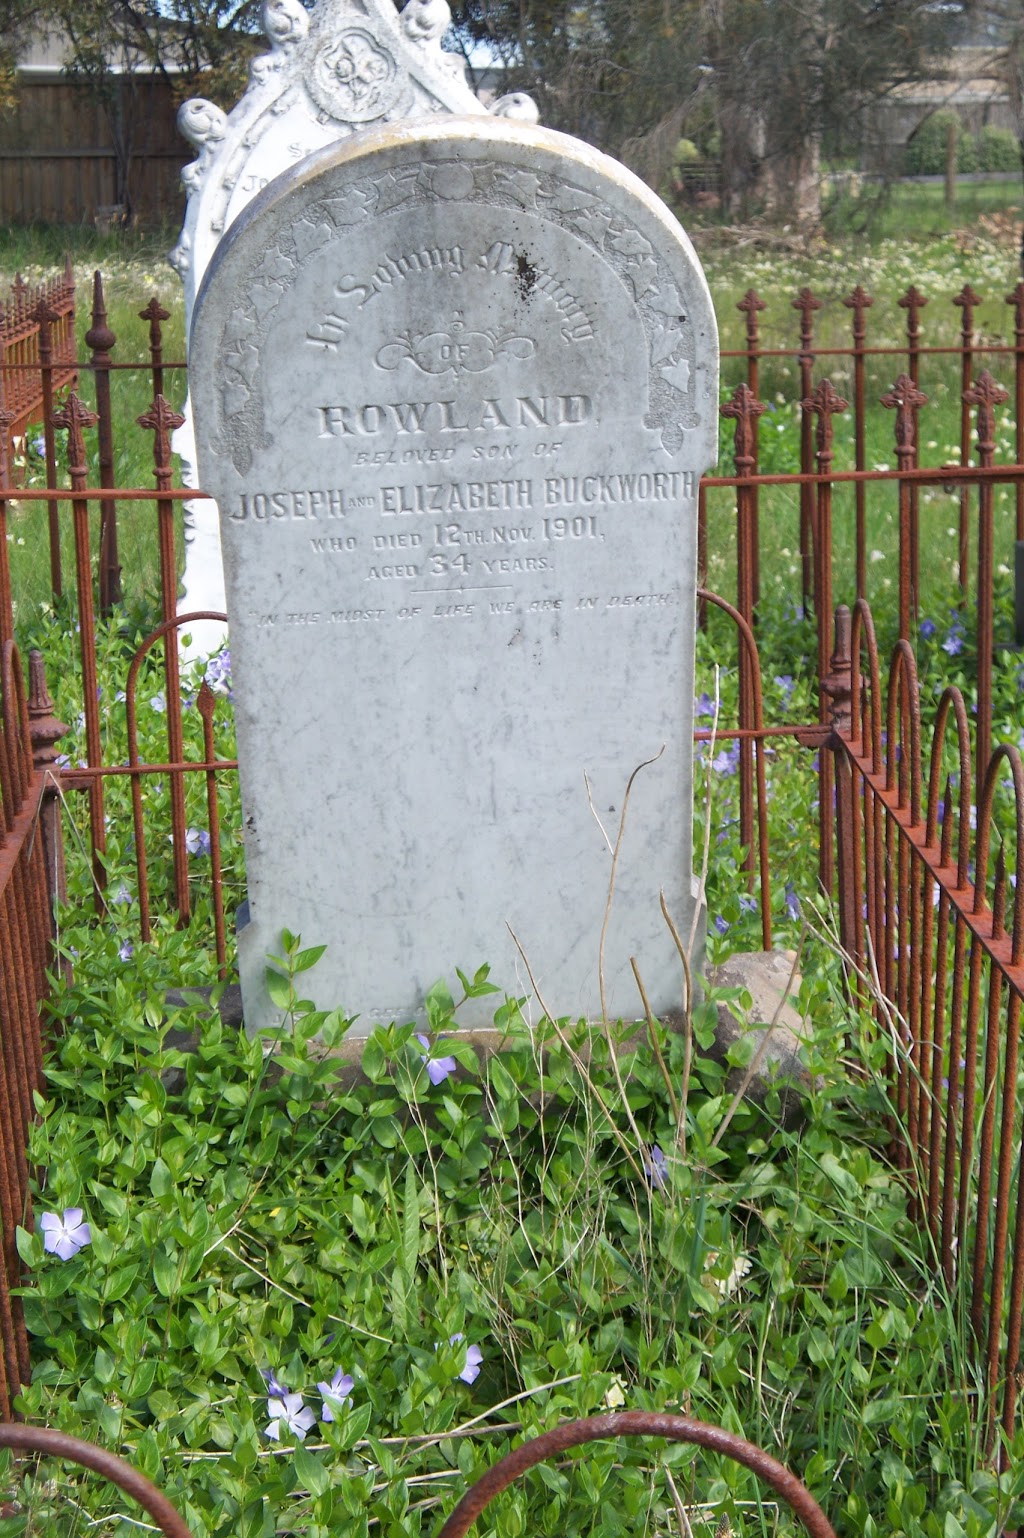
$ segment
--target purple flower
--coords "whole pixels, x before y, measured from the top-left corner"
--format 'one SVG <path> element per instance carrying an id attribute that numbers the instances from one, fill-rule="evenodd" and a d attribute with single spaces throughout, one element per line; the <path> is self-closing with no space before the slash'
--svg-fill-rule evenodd
<path id="1" fill-rule="evenodd" d="M 738 766 L 740 754 L 740 741 L 735 740 L 717 754 L 712 763 L 712 767 L 715 772 L 722 774 L 735 772 Z"/>
<path id="2" fill-rule="evenodd" d="M 350 1396 L 354 1383 L 353 1377 L 339 1368 L 335 1372 L 330 1382 L 323 1381 L 318 1382 L 317 1386 L 323 1400 L 320 1419 L 325 1422 L 335 1421 L 334 1411 Z"/>
<path id="3" fill-rule="evenodd" d="M 958 632 L 951 629 L 949 633 L 941 644 L 942 648 L 948 655 L 953 656 L 959 655 L 963 649 L 963 637 L 962 632 Z"/>
<path id="4" fill-rule="evenodd" d="M 275 1396 L 268 1399 L 268 1412 L 270 1420 L 265 1430 L 266 1436 L 274 1440 L 280 1440 L 282 1423 L 287 1432 L 302 1442 L 307 1433 L 316 1423 L 316 1417 L 313 1411 L 304 1405 L 302 1396 L 296 1392 L 282 1397 Z"/>
<path id="5" fill-rule="evenodd" d="M 120 959 L 125 962 L 129 961 L 134 955 L 134 946 L 131 941 L 126 940 L 120 945 L 118 953 Z"/>
<path id="6" fill-rule="evenodd" d="M 205 681 L 210 689 L 215 693 L 226 696 L 229 700 L 233 699 L 231 671 L 231 659 L 230 650 L 224 649 L 218 655 L 208 659 L 205 676 Z"/>
<path id="7" fill-rule="evenodd" d="M 483 1358 L 482 1348 L 474 1344 L 467 1347 L 465 1364 L 458 1376 L 460 1380 L 470 1385 L 474 1382 L 479 1375 Z M 460 1331 L 450 1337 L 450 1344 L 455 1345 L 463 1341 L 465 1337 Z"/>
<path id="8" fill-rule="evenodd" d="M 748 914 L 757 912 L 759 907 L 757 898 L 749 894 L 741 894 L 739 898 L 739 906 L 742 913 Z"/>
<path id="9" fill-rule="evenodd" d="M 920 623 L 920 634 L 923 639 L 929 639 L 935 635 L 937 631 L 937 624 L 931 619 L 927 617 Z"/>
<path id="10" fill-rule="evenodd" d="M 783 701 L 786 705 L 790 702 L 794 689 L 794 680 L 792 675 L 775 675 L 774 681 L 781 691 L 783 695 Z"/>
<path id="11" fill-rule="evenodd" d="M 119 886 L 111 901 L 116 904 L 131 904 L 132 900 L 132 895 L 125 882 L 122 881 Z"/>
<path id="12" fill-rule="evenodd" d="M 195 828 L 188 828 L 186 832 L 185 842 L 187 851 L 191 856 L 198 857 L 208 856 L 211 851 L 211 838 L 209 832 L 203 829 Z"/>
<path id="13" fill-rule="evenodd" d="M 796 920 L 801 917 L 801 906 L 800 901 L 791 882 L 787 882 L 785 888 L 785 905 L 787 914 L 791 919 Z"/>
<path id="14" fill-rule="evenodd" d="M 69 755 L 65 754 L 56 755 L 54 762 L 56 767 L 60 770 L 64 770 L 71 767 L 71 760 Z"/>
<path id="15" fill-rule="evenodd" d="M 425 1053 L 421 1055 L 421 1060 L 426 1066 L 428 1076 L 432 1085 L 437 1086 L 446 1080 L 457 1069 L 457 1061 L 453 1056 L 447 1056 L 438 1058 L 430 1055 L 431 1043 L 429 1037 L 423 1034 L 417 1033 L 416 1040 L 425 1048 Z"/>
<path id="16" fill-rule="evenodd" d="M 725 935 L 729 930 L 730 926 L 727 920 L 721 915 L 717 915 L 714 920 L 714 927 L 719 935 Z"/>
<path id="17" fill-rule="evenodd" d="M 269 1368 L 260 1369 L 260 1373 L 265 1382 L 269 1395 L 279 1399 L 286 1399 L 290 1390 L 277 1378 L 275 1369 Z"/>
<path id="18" fill-rule="evenodd" d="M 71 1259 L 85 1246 L 91 1243 L 91 1231 L 89 1225 L 83 1221 L 84 1213 L 80 1207 L 64 1210 L 62 1217 L 53 1212 L 40 1215 L 39 1225 L 44 1235 L 44 1250 L 48 1253 L 55 1254 L 63 1261 Z"/>
<path id="19" fill-rule="evenodd" d="M 163 691 L 158 691 L 150 700 L 150 708 L 157 713 L 162 713 L 166 712 L 166 701 Z"/>
<path id="20" fill-rule="evenodd" d="M 665 1154 L 658 1144 L 651 1146 L 649 1158 L 643 1165 L 644 1172 L 654 1188 L 659 1189 L 664 1188 L 667 1182 L 668 1170 L 668 1164 Z"/>
<path id="21" fill-rule="evenodd" d="M 703 692 L 694 703 L 694 709 L 696 716 L 701 717 L 713 718 L 715 713 L 715 703 L 713 699 L 707 692 Z"/>
<path id="22" fill-rule="evenodd" d="M 31 441 L 30 448 L 37 456 L 42 457 L 45 455 L 45 438 L 40 435 Z"/>

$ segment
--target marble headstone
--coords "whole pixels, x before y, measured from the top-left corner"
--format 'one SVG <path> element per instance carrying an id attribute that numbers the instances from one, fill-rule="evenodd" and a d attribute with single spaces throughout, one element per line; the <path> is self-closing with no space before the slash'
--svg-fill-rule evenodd
<path id="1" fill-rule="evenodd" d="M 529 991 L 515 930 L 547 1005 L 559 1013 L 599 1016 L 599 945 L 626 782 L 638 764 L 620 849 L 603 968 L 609 1013 L 634 1018 L 642 1011 L 629 960 L 635 955 L 655 1010 L 677 1009 L 683 990 L 678 956 L 658 906 L 661 891 L 684 937 L 698 912 L 692 869 L 692 719 L 698 477 L 715 460 L 718 347 L 712 305 L 698 261 L 677 222 L 638 178 L 582 143 L 541 129 L 483 118 L 438 120 L 359 135 L 280 176 L 242 213 L 216 251 L 197 301 L 190 348 L 200 479 L 220 505 L 232 648 L 250 916 L 238 940 L 247 1025 L 274 1021 L 263 975 L 284 926 L 329 949 L 303 982 L 318 1005 L 358 1013 L 363 1032 L 379 1021 L 420 1017 L 424 993 L 439 974 L 488 962 L 504 988 Z M 467 1027 L 490 1022 L 487 1000 L 462 1012 Z"/>
<path id="2" fill-rule="evenodd" d="M 447 0 L 408 0 L 400 14 L 392 0 L 321 0 L 310 13 L 299 0 L 264 0 L 261 19 L 270 50 L 252 60 L 248 89 L 229 114 L 202 97 L 185 101 L 178 113 L 178 128 L 197 153 L 181 174 L 188 200 L 183 228 L 169 260 L 183 281 L 187 338 L 196 294 L 211 258 L 226 230 L 269 181 L 307 156 L 370 126 L 443 114 L 492 113 L 537 122 L 537 109 L 523 93 L 506 94 L 486 109 L 467 84 L 460 57 L 442 50 L 442 39 L 451 20 Z M 185 506 L 186 562 L 180 612 L 224 609 L 224 589 L 217 508 L 206 500 L 194 499 Z M 182 462 L 183 485 L 195 486 L 195 446 L 190 404 L 186 404 L 185 421 L 175 434 L 174 447 Z M 200 620 L 190 630 L 185 651 L 206 654 L 223 641 L 223 625 Z"/>

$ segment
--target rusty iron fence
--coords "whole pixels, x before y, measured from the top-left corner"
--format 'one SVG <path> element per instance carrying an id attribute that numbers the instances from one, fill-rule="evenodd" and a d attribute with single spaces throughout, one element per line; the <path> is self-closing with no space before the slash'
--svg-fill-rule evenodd
<path id="1" fill-rule="evenodd" d="M 949 1289 L 961 1284 L 969 1300 L 970 1326 L 985 1385 L 981 1412 L 990 1451 L 999 1425 L 1009 1438 L 1019 1424 L 1022 1310 L 1024 1306 L 1024 1187 L 1020 1167 L 1022 1103 L 1018 1077 L 1021 1007 L 1024 996 L 1024 881 L 1017 862 L 1024 845 L 1024 767 L 1017 744 L 1000 743 L 989 757 L 976 758 L 968 707 L 958 687 L 944 689 L 927 743 L 914 652 L 904 639 L 896 644 L 885 686 L 871 611 L 861 599 L 853 611 L 838 609 L 830 686 L 833 702 L 840 935 L 855 993 L 873 1013 L 888 1050 L 894 1146 L 910 1187 L 912 1212 L 927 1232 Z"/>
<path id="2" fill-rule="evenodd" d="M 655 1437 L 665 1441 L 692 1445 L 737 1463 L 753 1472 L 795 1515 L 811 1538 L 835 1538 L 835 1532 L 821 1507 L 798 1477 L 763 1449 L 727 1429 L 686 1416 L 644 1411 L 620 1411 L 559 1424 L 504 1455 L 466 1492 L 447 1519 L 438 1538 L 463 1538 L 493 1498 L 533 1467 L 588 1442 L 630 1436 Z M 10 1448 L 16 1455 L 63 1460 L 97 1473 L 131 1497 L 148 1514 L 165 1538 L 191 1538 L 187 1525 L 165 1496 L 147 1477 L 113 1453 L 82 1440 L 48 1428 L 11 1424 L 0 1425 L 0 1448 Z M 675 1504 L 682 1507 L 672 1481 L 668 1483 Z M 683 1509 L 684 1531 L 689 1527 Z"/>
<path id="3" fill-rule="evenodd" d="M 869 346 L 870 297 L 858 288 L 844 301 L 852 328 L 851 345 L 819 349 L 814 331 L 819 301 L 805 289 L 794 302 L 800 338 L 789 350 L 761 347 L 757 294 L 744 298 L 747 348 L 724 355 L 734 473 L 703 479 L 699 535 L 706 550 L 709 504 L 725 500 L 736 559 L 736 590 L 730 601 L 701 590 L 702 613 L 723 613 L 735 637 L 739 698 L 736 726 L 715 728 L 715 741 L 737 743 L 740 832 L 749 891 L 760 898 L 761 944 L 772 945 L 771 809 L 764 758 L 782 738 L 817 754 L 820 876 L 825 892 L 836 893 L 854 988 L 865 989 L 893 1045 L 894 1136 L 920 1217 L 952 1279 L 968 1264 L 975 1282 L 977 1340 L 1002 1425 L 1017 1424 L 1017 1364 L 1024 1279 L 1024 1218 L 1012 1147 L 1020 1139 L 1015 1084 L 1024 929 L 1015 886 L 1021 790 L 1001 877 L 988 872 L 993 789 L 978 797 L 977 887 L 971 874 L 961 763 L 959 800 L 948 814 L 931 779 L 927 799 L 920 792 L 920 704 L 913 685 L 913 650 L 921 562 L 920 499 L 929 487 L 953 488 L 958 520 L 956 585 L 976 610 L 979 708 L 975 740 L 965 748 L 966 715 L 951 693 L 939 707 L 939 735 L 955 720 L 962 760 L 1020 780 L 1012 750 L 992 744 L 991 696 L 996 521 L 1009 519 L 1002 539 L 1024 540 L 1024 284 L 1011 295 L 1014 342 L 980 344 L 972 320 L 978 298 L 968 286 L 956 299 L 959 333 L 949 346 L 925 347 L 921 336 L 922 295 L 913 289 L 899 301 L 907 315 L 904 346 Z M 176 483 L 169 436 L 176 424 L 174 363 L 164 362 L 161 326 L 168 316 L 154 298 L 138 312 L 149 329 L 143 372 L 149 404 L 137 421 L 151 436 L 152 486 L 116 486 L 116 429 L 109 388 L 116 347 L 97 274 L 87 357 L 76 364 L 92 402 L 73 391 L 48 418 L 44 486 L 18 488 L 0 454 L 0 642 L 14 636 L 13 589 L 6 536 L 8 507 L 49 516 L 52 589 L 78 624 L 82 728 L 78 762 L 64 762 L 55 736 L 47 748 L 63 795 L 85 802 L 96 912 L 108 912 L 107 818 L 130 818 L 139 939 L 146 940 L 163 912 L 187 924 L 197 908 L 190 839 L 208 851 L 203 912 L 222 974 L 230 959 L 221 823 L 237 765 L 216 743 L 225 703 L 207 677 L 184 702 L 177 636 L 201 617 L 175 614 L 181 552 L 180 503 L 199 494 Z M 814 617 L 818 707 L 812 720 L 769 721 L 764 705 L 759 644 L 761 529 L 770 487 L 790 489 L 800 520 L 799 596 Z M 124 504 L 151 521 L 159 556 L 159 600 L 151 631 L 123 655 L 127 757 L 111 763 L 97 696 L 98 619 L 115 612 L 122 588 L 116 520 Z M 895 606 L 898 658 L 889 705 L 883 705 L 866 594 L 870 575 L 868 528 L 878 498 L 898 511 Z M 768 472 L 758 442 L 765 368 L 781 358 L 795 370 L 793 399 L 801 409 L 799 470 Z M 922 464 L 919 427 L 927 368 L 949 368 L 958 402 L 959 448 L 955 463 Z M 853 572 L 837 576 L 833 550 L 834 495 L 849 497 L 855 529 Z M 888 422 L 894 469 L 866 468 L 867 425 L 882 412 Z M 155 675 L 162 685 L 161 750 L 140 729 L 140 707 Z M 833 605 L 846 595 L 856 604 L 850 639 L 833 643 Z M 1013 454 L 998 455 L 995 413 L 1015 404 Z M 952 1098 L 943 1086 L 982 1052 Z M 67 447 L 61 474 L 49 446 L 59 432 Z M 998 484 L 1014 489 L 1007 512 L 994 503 Z M 61 569 L 73 541 L 73 583 Z M 891 378 L 878 388 L 877 371 L 892 364 Z M 90 444 L 100 472 L 89 481 Z"/>
<path id="4" fill-rule="evenodd" d="M 3 1230 L 0 1281 L 0 1419 L 10 1418 L 12 1394 L 29 1373 L 28 1346 L 19 1298 L 11 1294 L 21 1281 L 15 1235 L 18 1224 L 31 1225 L 30 1183 L 26 1155 L 35 1092 L 42 1090 L 41 1010 L 48 994 L 52 906 L 59 893 L 60 848 L 51 760 L 54 742 L 65 729 L 53 717 L 39 653 L 32 654 L 28 699 L 18 649 L 9 637 L 3 645 L 0 673 L 0 1224 Z"/>
<path id="5" fill-rule="evenodd" d="M 17 275 L 8 298 L 0 304 L 0 376 L 6 408 L 12 416 L 7 428 L 9 448 L 14 439 L 22 437 L 31 421 L 48 422 L 52 415 L 54 403 L 60 391 L 75 384 L 77 377 L 75 328 L 76 298 L 74 278 L 69 259 L 62 276 L 32 286 Z"/>

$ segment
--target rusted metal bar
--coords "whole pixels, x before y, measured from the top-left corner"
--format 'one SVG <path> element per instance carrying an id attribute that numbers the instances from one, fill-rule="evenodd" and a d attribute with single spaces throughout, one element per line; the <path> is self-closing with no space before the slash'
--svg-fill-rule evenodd
<path id="1" fill-rule="evenodd" d="M 804 287 L 791 305 L 800 312 L 801 322 L 800 351 L 798 355 L 801 401 L 812 398 L 814 357 L 813 348 L 813 316 L 815 311 L 821 308 L 821 301 L 816 298 L 810 289 Z M 806 611 L 813 597 L 817 607 L 817 595 L 813 594 L 814 565 L 813 542 L 813 498 L 808 485 L 801 484 L 799 547 L 801 562 L 803 604 Z M 801 473 L 811 473 L 813 460 L 813 438 L 811 414 L 804 408 L 801 418 Z"/>
<path id="2" fill-rule="evenodd" d="M 741 484 L 737 491 L 737 607 L 746 625 L 752 627 L 754 620 L 755 594 L 754 588 L 756 531 L 748 487 Z M 734 457 L 738 476 L 750 476 L 754 465 L 754 434 L 758 417 L 767 409 L 743 383 L 736 388 L 731 400 L 720 407 L 722 416 L 735 421 Z M 755 861 L 753 835 L 753 759 L 750 742 L 741 739 L 740 763 L 740 841 L 745 850 L 744 867 L 752 884 Z M 754 681 L 751 675 L 751 661 L 745 648 L 741 646 L 739 657 L 739 712 L 741 728 L 748 729 L 753 725 L 753 703 Z"/>
<path id="3" fill-rule="evenodd" d="M 920 341 L 920 311 L 930 302 L 912 284 L 897 303 L 907 311 L 907 337 L 908 373 L 915 386 L 920 388 L 920 362 L 922 351 Z M 915 595 L 919 590 L 920 553 L 919 548 L 919 501 L 917 485 L 910 485 L 909 529 L 910 565 L 913 576 L 913 587 Z"/>
<path id="4" fill-rule="evenodd" d="M 173 504 L 165 501 L 159 504 L 158 513 L 162 612 L 165 627 L 164 642 L 165 697 L 169 761 L 179 764 L 184 758 L 177 638 L 173 624 L 177 605 L 177 574 Z M 175 897 L 180 923 L 187 922 L 190 910 L 184 786 L 180 775 L 172 775 L 170 780 Z M 150 410 L 137 419 L 140 426 L 153 431 L 155 477 L 158 490 L 168 490 L 171 480 L 170 433 L 184 422 L 183 416 L 173 410 L 162 395 L 157 395 Z"/>
<path id="5" fill-rule="evenodd" d="M 152 391 L 154 398 L 164 395 L 164 371 L 162 351 L 162 323 L 170 318 L 169 314 L 159 303 L 154 295 L 145 308 L 139 312 L 139 318 L 149 322 L 149 340 L 150 362 L 152 373 Z"/>
<path id="6" fill-rule="evenodd" d="M 978 715 L 976 762 L 980 774 L 990 757 L 992 724 L 992 673 L 994 638 L 993 625 L 993 504 L 991 483 L 982 480 L 979 484 L 977 608 L 977 673 Z M 963 393 L 965 402 L 977 408 L 977 450 L 980 465 L 984 468 L 992 467 L 995 447 L 995 407 L 1009 400 L 1008 392 L 997 384 L 987 371 L 983 371 L 973 387 Z"/>
<path id="7" fill-rule="evenodd" d="M 0 647 L 13 635 L 13 603 L 7 546 L 7 500 L 3 493 L 10 484 L 9 430 L 15 414 L 6 408 L 3 379 L 0 374 Z"/>
<path id="8" fill-rule="evenodd" d="M 52 327 L 59 325 L 62 314 L 44 299 L 36 306 L 35 319 L 37 324 L 40 368 L 40 389 L 44 444 L 44 456 L 46 483 L 48 487 L 56 488 L 56 461 L 54 428 L 52 419 L 55 407 Z M 60 540 L 59 505 L 55 498 L 48 502 L 48 524 L 50 556 L 51 590 L 54 599 L 58 600 L 62 595 L 62 570 Z"/>
<path id="9" fill-rule="evenodd" d="M 144 941 L 150 940 L 152 935 L 144 815 L 141 790 L 141 775 L 152 771 L 152 766 L 142 764 L 139 758 L 136 691 L 139 672 L 150 650 L 160 641 L 167 642 L 176 640 L 176 631 L 202 620 L 226 621 L 226 615 L 218 611 L 196 611 L 168 618 L 144 639 L 135 652 L 128 671 L 125 702 L 128 745 L 128 760 L 127 771 L 131 776 L 132 810 L 141 936 Z M 183 774 L 195 771 L 196 766 L 179 760 L 161 767 L 180 786 Z M 209 760 L 199 768 L 209 775 L 218 766 Z M 225 761 L 219 765 L 222 770 L 234 767 L 236 761 Z M 181 847 L 186 859 L 185 831 L 182 827 Z M 204 734 L 205 750 L 211 746 Z"/>
<path id="10" fill-rule="evenodd" d="M 969 464 L 971 449 L 971 415 L 966 396 L 971 387 L 973 375 L 973 317 L 976 306 L 982 302 L 969 283 L 965 283 L 960 293 L 951 302 L 961 309 L 961 366 L 960 461 L 963 466 Z M 960 491 L 958 537 L 959 583 L 962 595 L 966 598 L 969 587 L 969 495 L 966 487 Z"/>
<path id="11" fill-rule="evenodd" d="M 732 1432 L 687 1417 L 661 1413 L 625 1410 L 562 1424 L 517 1447 L 493 1465 L 461 1499 L 442 1528 L 438 1538 L 463 1538 L 492 1498 L 536 1464 L 592 1440 L 629 1435 L 659 1436 L 669 1441 L 691 1443 L 724 1456 L 749 1469 L 789 1505 L 812 1538 L 834 1538 L 833 1530 L 823 1511 L 799 1479 L 767 1453 Z"/>
<path id="12" fill-rule="evenodd" d="M 865 372 L 866 312 L 874 303 L 873 298 L 858 284 L 842 302 L 852 311 L 853 358 L 854 364 L 854 436 L 855 468 L 863 472 L 866 463 L 865 444 L 866 413 L 865 406 Z M 857 482 L 855 492 L 855 569 L 856 597 L 867 597 L 866 562 L 866 511 L 864 482 Z"/>
<path id="13" fill-rule="evenodd" d="M 109 372 L 111 360 L 110 352 L 116 343 L 116 336 L 108 326 L 101 272 L 96 271 L 94 275 L 92 326 L 85 336 L 86 345 L 92 349 L 91 365 L 94 375 L 98 422 L 100 487 L 111 487 L 114 483 L 114 455 Z M 99 578 L 99 605 L 102 616 L 109 616 L 121 597 L 121 571 L 118 555 L 116 504 L 107 497 L 100 497 Z"/>
<path id="14" fill-rule="evenodd" d="M 70 1461 L 99 1474 L 130 1496 L 152 1519 L 166 1538 L 191 1538 L 189 1529 L 169 1500 L 142 1474 L 113 1453 L 62 1432 L 42 1427 L 19 1424 L 0 1425 L 0 1445 L 19 1453 L 27 1453 Z"/>
<path id="15" fill-rule="evenodd" d="M 830 673 L 832 608 L 832 512 L 831 487 L 827 479 L 832 464 L 833 416 L 847 410 L 848 402 L 837 393 L 829 380 L 824 379 L 812 395 L 801 402 L 805 421 L 816 417 L 816 461 L 819 473 L 824 477 L 818 488 L 813 511 L 813 544 L 815 559 L 814 588 L 818 648 L 817 671 L 819 686 L 819 720 L 826 723 L 830 718 L 830 703 L 824 685 Z M 831 894 L 834 874 L 832 837 L 833 761 L 831 754 L 820 751 L 818 761 L 819 787 L 819 878 L 825 891 Z"/>
<path id="16" fill-rule="evenodd" d="M 1005 296 L 1005 302 L 1014 308 L 1015 443 L 1017 462 L 1024 462 L 1024 279 L 1017 283 L 1013 292 Z M 1024 481 L 1016 487 L 1016 528 L 1015 537 L 1017 541 L 1024 541 Z"/>
<path id="17" fill-rule="evenodd" d="M 63 843 L 56 745 L 67 732 L 67 726 L 54 717 L 54 703 L 48 691 L 43 656 L 39 650 L 34 649 L 29 653 L 30 673 L 28 711 L 34 768 L 43 778 L 40 825 L 49 900 L 48 905 L 52 924 L 56 906 L 66 901 L 66 875 Z"/>
<path id="18" fill-rule="evenodd" d="M 751 287 L 736 307 L 746 317 L 746 339 L 747 387 L 754 398 L 759 399 L 759 336 L 758 315 L 768 307 Z M 748 516 L 751 527 L 751 541 L 753 556 L 753 568 L 751 578 L 754 611 L 760 600 L 760 578 L 759 505 L 758 488 L 754 483 L 748 491 Z M 759 435 L 758 422 L 756 417 L 751 421 L 750 454 L 752 459 L 751 474 L 756 477 L 759 458 Z"/>
<path id="19" fill-rule="evenodd" d="M 718 738 L 735 735 L 747 747 L 753 742 L 756 783 L 756 809 L 758 840 L 758 867 L 761 891 L 760 907 L 763 949 L 769 950 L 772 944 L 771 899 L 771 882 L 769 861 L 766 770 L 764 760 L 763 739 L 768 733 L 763 726 L 763 707 L 760 659 L 752 627 L 739 612 L 718 595 L 706 590 L 699 590 L 699 596 L 726 613 L 736 626 L 739 638 L 741 659 L 746 658 L 745 671 L 750 682 L 750 714 L 753 725 L 736 733 L 717 733 Z M 789 735 L 793 728 L 782 728 Z M 695 738 L 707 735 L 695 733 Z"/>
<path id="20" fill-rule="evenodd" d="M 880 405 L 896 411 L 895 440 L 899 479 L 899 637 L 910 640 L 918 605 L 917 593 L 918 569 L 915 561 L 912 525 L 912 489 L 906 473 L 915 468 L 917 452 L 917 412 L 928 400 L 910 376 L 901 374 L 892 389 L 880 398 Z"/>
<path id="21" fill-rule="evenodd" d="M 220 839 L 220 828 L 216 770 L 208 769 L 206 773 L 207 815 L 210 844 L 212 900 L 214 915 L 215 945 L 218 962 L 218 974 L 222 979 L 227 976 L 226 955 L 226 941 Z M 213 692 L 204 679 L 198 693 L 196 704 L 203 722 L 204 757 L 211 764 L 215 759 L 214 718 L 216 702 Z"/>
<path id="22" fill-rule="evenodd" d="M 95 644 L 95 618 L 93 600 L 88 501 L 75 499 L 73 513 L 76 560 L 76 577 L 82 668 L 83 704 L 86 733 L 86 760 L 92 768 L 102 764 Z M 85 492 L 87 471 L 83 429 L 96 424 L 96 417 L 72 391 L 63 410 L 54 415 L 54 425 L 67 429 L 69 468 L 73 490 Z M 106 879 L 102 856 L 106 848 L 103 783 L 100 777 L 89 783 L 90 828 L 93 862 L 94 902 L 98 913 L 104 909 L 103 890 Z"/>

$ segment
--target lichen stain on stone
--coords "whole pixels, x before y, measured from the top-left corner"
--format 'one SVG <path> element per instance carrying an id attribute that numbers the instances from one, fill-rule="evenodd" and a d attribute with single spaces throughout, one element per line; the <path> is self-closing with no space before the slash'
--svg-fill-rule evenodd
<path id="1" fill-rule="evenodd" d="M 524 302 L 529 300 L 538 279 L 538 272 L 525 253 L 521 254 L 517 253 L 515 257 L 516 271 L 516 282 L 520 297 Z"/>

